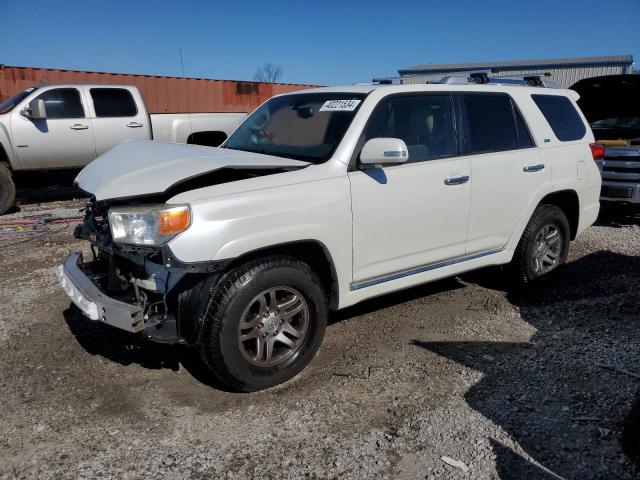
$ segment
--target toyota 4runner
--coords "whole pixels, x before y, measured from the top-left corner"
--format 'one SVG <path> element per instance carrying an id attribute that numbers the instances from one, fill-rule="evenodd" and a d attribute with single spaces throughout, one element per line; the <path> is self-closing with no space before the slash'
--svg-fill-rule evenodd
<path id="1" fill-rule="evenodd" d="M 89 319 L 143 335 L 153 341 L 193 345 L 213 374 L 234 389 L 251 392 L 278 384 L 295 376 L 312 360 L 322 341 L 329 313 L 377 296 L 482 267 L 508 264 L 521 282 L 530 282 L 553 271 L 566 261 L 570 241 L 592 224 L 598 215 L 601 178 L 590 148 L 594 138 L 576 103 L 576 92 L 545 87 L 541 81 L 492 80 L 479 84 L 476 77 L 452 77 L 438 84 L 411 85 L 377 84 L 312 89 L 274 97 L 257 109 L 219 148 L 129 140 L 94 160 L 77 176 L 76 184 L 91 195 L 84 222 L 75 229 L 75 237 L 91 242 L 91 259 L 72 252 L 58 270 L 60 283 L 73 302 Z"/>

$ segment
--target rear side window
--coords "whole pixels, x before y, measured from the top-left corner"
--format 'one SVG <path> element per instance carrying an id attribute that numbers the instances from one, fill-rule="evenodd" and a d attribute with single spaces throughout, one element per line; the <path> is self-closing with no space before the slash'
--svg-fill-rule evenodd
<path id="1" fill-rule="evenodd" d="M 569 141 L 582 139 L 586 133 L 586 128 L 583 122 L 572 103 L 567 97 L 556 95 L 532 95 L 532 98 L 543 114 L 557 138 L 561 141 Z"/>
<path id="2" fill-rule="evenodd" d="M 514 110 L 509 96 L 500 94 L 461 94 L 461 105 L 465 118 L 466 153 L 480 153 L 511 150 L 518 149 L 518 131 L 514 115 Z"/>
<path id="3" fill-rule="evenodd" d="M 130 92 L 126 89 L 110 88 L 91 88 L 90 93 L 93 100 L 95 112 L 97 117 L 131 117 L 137 115 L 137 108 L 134 100 Z"/>
<path id="4" fill-rule="evenodd" d="M 60 88 L 49 90 L 41 94 L 38 98 L 44 101 L 48 120 L 49 119 L 82 118 L 85 116 L 84 111 L 78 90 L 74 88 Z"/>

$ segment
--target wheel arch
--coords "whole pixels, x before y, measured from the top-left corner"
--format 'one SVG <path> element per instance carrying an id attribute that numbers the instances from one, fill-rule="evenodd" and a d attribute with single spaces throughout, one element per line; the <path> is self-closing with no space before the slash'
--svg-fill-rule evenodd
<path id="1" fill-rule="evenodd" d="M 337 309 L 339 302 L 339 283 L 334 261 L 331 254 L 326 246 L 322 242 L 312 239 L 298 240 L 260 248 L 245 253 L 233 259 L 226 268 L 230 269 L 249 261 L 269 256 L 278 255 L 289 256 L 308 264 L 320 278 L 329 298 L 329 305 L 332 310 Z"/>
<path id="2" fill-rule="evenodd" d="M 0 137 L 0 163 L 6 164 L 13 171 L 16 166 L 15 159 L 10 156 L 13 152 L 9 150 L 5 147 L 4 143 Z"/>
<path id="3" fill-rule="evenodd" d="M 554 192 L 548 194 L 542 198 L 536 207 L 536 209 L 540 206 L 546 204 L 554 205 L 560 208 L 565 214 L 569 223 L 570 229 L 570 239 L 575 240 L 577 233 L 579 224 L 580 212 L 580 206 L 579 197 L 576 191 L 568 189 Z"/>
<path id="4" fill-rule="evenodd" d="M 7 153 L 1 141 L 0 144 L 0 163 L 5 163 L 10 167 L 11 167 L 11 163 L 10 161 Z"/>
<path id="5" fill-rule="evenodd" d="M 168 300 L 178 312 L 179 335 L 189 344 L 195 344 L 200 334 L 202 326 L 201 319 L 203 313 L 202 308 L 208 300 L 212 291 L 217 288 L 224 273 L 247 262 L 261 258 L 277 255 L 292 257 L 307 264 L 318 274 L 328 296 L 330 309 L 335 310 L 338 306 L 339 295 L 337 274 L 331 255 L 326 247 L 320 242 L 316 240 L 299 240 L 256 249 L 245 253 L 229 261 L 221 271 L 206 275 L 201 273 L 187 276 L 178 283 L 175 290 L 175 294 Z"/>

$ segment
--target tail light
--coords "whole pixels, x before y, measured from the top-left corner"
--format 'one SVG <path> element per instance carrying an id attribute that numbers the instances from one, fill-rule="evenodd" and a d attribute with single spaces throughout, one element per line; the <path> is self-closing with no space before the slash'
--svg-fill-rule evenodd
<path id="1" fill-rule="evenodd" d="M 605 146 L 601 144 L 595 143 L 591 143 L 590 146 L 593 158 L 594 161 L 603 159 L 605 155 Z"/>

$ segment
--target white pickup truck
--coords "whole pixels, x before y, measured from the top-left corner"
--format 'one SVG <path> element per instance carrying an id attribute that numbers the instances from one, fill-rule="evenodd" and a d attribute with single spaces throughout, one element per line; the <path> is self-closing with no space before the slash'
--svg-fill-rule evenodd
<path id="1" fill-rule="evenodd" d="M 183 113 L 149 114 L 140 91 L 134 86 L 120 85 L 59 84 L 31 87 L 0 104 L 0 215 L 9 209 L 15 201 L 15 186 L 12 179 L 12 171 L 70 169 L 82 167 L 124 140 L 133 139 L 151 139 L 179 143 L 190 143 L 211 146 L 219 146 L 245 117 L 246 113 Z"/>

